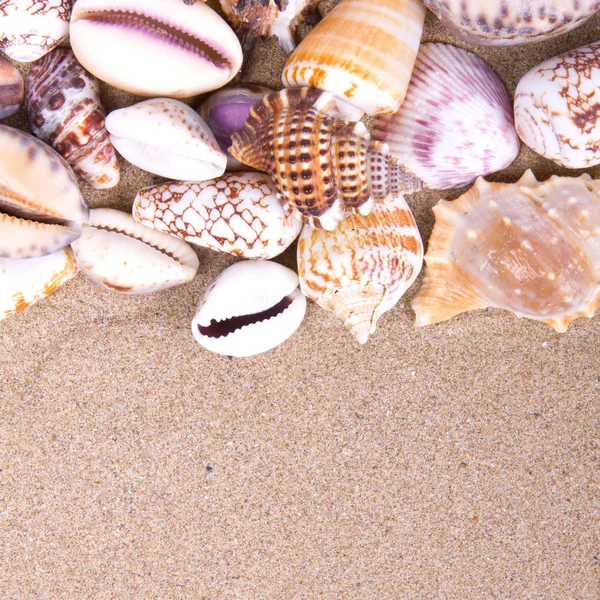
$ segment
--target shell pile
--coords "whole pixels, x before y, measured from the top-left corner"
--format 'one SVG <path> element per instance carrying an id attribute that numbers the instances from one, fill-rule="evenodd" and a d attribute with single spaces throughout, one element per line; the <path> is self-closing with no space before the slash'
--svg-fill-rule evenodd
<path id="1" fill-rule="evenodd" d="M 600 304 L 600 185 L 588 175 L 557 177 L 539 183 L 529 171 L 516 183 L 488 183 L 482 178 L 508 167 L 519 153 L 519 138 L 533 150 L 566 168 L 586 168 L 600 163 L 600 41 L 549 58 L 522 77 L 513 100 L 499 76 L 476 54 L 449 44 L 420 43 L 428 8 L 464 39 L 500 46 L 543 40 L 570 30 L 600 11 L 600 0 L 341 0 L 322 20 L 316 0 L 220 0 L 227 22 L 204 2 L 187 0 L 5 0 L 0 2 L 0 48 L 9 58 L 0 60 L 0 119 L 26 110 L 33 135 L 0 124 L 0 319 L 21 310 L 58 289 L 78 273 L 110 293 L 147 294 L 190 283 L 214 251 L 242 258 L 226 269 L 205 289 L 192 322 L 192 334 L 204 349 L 228 356 L 247 357 L 271 350 L 293 336 L 305 317 L 307 297 L 339 319 L 361 345 L 367 342 L 385 313 L 391 313 L 421 272 L 425 247 L 410 207 L 420 203 L 420 189 L 447 189 L 477 183 L 454 203 L 441 200 L 434 209 L 436 223 L 427 248 L 423 286 L 412 301 L 418 326 L 437 323 L 474 308 L 501 308 L 565 331 L 578 316 L 592 317 Z M 282 73 L 283 91 L 244 84 L 244 65 L 249 65 L 254 41 L 273 34 L 290 54 Z M 131 214 L 109 208 L 87 209 L 86 185 L 102 190 L 120 185 L 119 152 L 127 170 L 137 168 L 153 174 L 152 185 L 136 192 Z M 296 242 L 297 272 L 271 261 Z M 119 107 L 106 84 L 146 98 Z M 296 47 L 302 24 L 313 27 Z M 14 61 L 36 61 L 26 69 L 15 69 Z M 104 110 L 101 95 L 113 111 Z M 22 72 L 27 72 L 26 98 Z"/>

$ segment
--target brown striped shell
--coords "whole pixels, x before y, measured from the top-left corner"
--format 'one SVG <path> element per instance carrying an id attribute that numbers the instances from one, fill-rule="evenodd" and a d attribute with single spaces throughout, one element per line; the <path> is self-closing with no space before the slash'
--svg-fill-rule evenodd
<path id="1" fill-rule="evenodd" d="M 349 123 L 340 119 L 335 100 L 331 94 L 307 88 L 300 88 L 269 94 L 252 108 L 243 130 L 233 135 L 231 152 L 234 157 L 248 165 L 270 174 L 277 189 L 280 200 L 288 213 L 317 228 L 334 229 L 339 221 L 351 214 L 369 214 L 376 202 L 392 202 L 403 194 L 415 191 L 421 187 L 420 181 L 406 171 L 398 161 L 389 155 L 386 144 L 370 140 L 363 123 Z"/>

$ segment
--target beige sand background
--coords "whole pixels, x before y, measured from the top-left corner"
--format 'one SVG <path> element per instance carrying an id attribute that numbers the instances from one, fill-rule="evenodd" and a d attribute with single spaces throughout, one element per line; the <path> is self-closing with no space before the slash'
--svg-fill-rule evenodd
<path id="1" fill-rule="evenodd" d="M 0 324 L 0 599 L 156 598 L 165 599 L 599 599 L 600 591 L 600 318 L 577 320 L 563 336 L 544 325 L 493 309 L 465 314 L 438 326 L 415 330 L 408 301 L 419 287 L 419 279 L 402 303 L 384 317 L 369 344 L 360 348 L 335 318 L 311 303 L 301 329 L 281 347 L 255 358 L 232 360 L 205 352 L 192 338 L 189 325 L 197 302 L 208 283 L 235 259 L 200 249 L 201 271 L 193 284 L 142 298 L 107 294 L 80 276 L 45 300 Z M 542 59 L 600 38 L 600 18 L 550 43 L 506 49 L 473 48 L 496 69 L 512 92 L 521 76 Z M 161 179 L 124 164 L 122 184 L 111 193 L 82 188 L 91 205 L 129 209 L 137 189 Z M 269 41 L 252 56 L 247 79 L 276 87 L 285 56 Z M 564 171 L 524 149 L 513 167 L 493 178 L 513 182 L 530 166 L 540 178 Z M 434 224 L 431 208 L 440 197 L 457 198 L 458 192 L 417 194 L 410 201 L 426 241 Z M 465 47 L 428 16 L 424 40 L 449 41 Z M 134 102 L 133 97 L 104 88 L 109 109 Z M 294 268 L 293 248 L 278 260 Z M 11 124 L 24 124 L 22 115 Z"/>

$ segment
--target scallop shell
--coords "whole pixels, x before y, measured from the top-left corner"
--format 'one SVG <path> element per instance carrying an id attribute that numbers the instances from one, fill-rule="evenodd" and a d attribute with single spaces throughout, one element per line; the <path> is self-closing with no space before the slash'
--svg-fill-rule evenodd
<path id="1" fill-rule="evenodd" d="M 404 194 L 420 189 L 421 182 L 405 170 L 399 162 L 389 155 L 386 144 L 371 141 L 363 123 L 348 123 L 340 119 L 335 100 L 331 94 L 307 88 L 302 88 L 270 94 L 252 108 L 243 130 L 233 135 L 231 152 L 234 157 L 254 168 L 269 172 L 285 210 L 297 218 L 313 226 L 331 230 L 344 218 L 350 214 L 369 214 L 376 202 L 394 202 Z"/>
<path id="2" fill-rule="evenodd" d="M 470 52 L 446 44 L 429 43 L 421 45 L 405 101 L 396 114 L 378 116 L 371 131 L 373 137 L 388 143 L 391 153 L 401 161 L 404 166 L 421 179 L 427 188 L 442 189 L 457 187 L 471 183 L 478 177 L 502 170 L 513 162 L 519 152 L 519 141 L 514 124 L 511 99 L 502 81 L 484 61 Z"/>
<path id="3" fill-rule="evenodd" d="M 528 72 L 521 80 L 516 88 L 514 113 L 517 131 L 524 143 L 541 155 L 569 168 L 586 168 L 600 163 L 600 41 L 573 50 L 545 61 Z"/>
<path id="4" fill-rule="evenodd" d="M 217 141 L 205 122 L 194 110 L 182 102 L 167 98 L 155 98 L 111 112 L 106 119 L 106 126 L 110 134 L 110 139 L 121 155 L 134 165 L 147 171 L 169 178 L 196 181 L 201 181 L 222 175 L 226 167 L 227 158 L 224 152 L 220 150 Z"/>
<path id="5" fill-rule="evenodd" d="M 354 215 L 342 222 L 335 231 L 331 232 L 305 227 L 301 233 L 298 245 L 298 265 L 301 291 L 309 298 L 341 319 L 360 344 L 365 344 L 371 334 L 375 333 L 377 321 L 397 303 L 416 278 L 421 269 L 423 258 L 423 246 L 419 232 L 409 207 L 403 201 L 394 207 L 377 206 L 369 216 Z"/>
<path id="6" fill-rule="evenodd" d="M 329 92 L 369 115 L 393 113 L 397 111 L 405 96 L 419 47 L 426 11 L 418 0 L 343 0 L 305 38 L 287 61 L 282 78 L 285 87 L 310 87 Z"/>
<path id="7" fill-rule="evenodd" d="M 24 82 L 21 73 L 7 60 L 0 57 L 0 120 L 13 115 L 20 110 L 24 97 Z"/>
<path id="8" fill-rule="evenodd" d="M 136 196 L 132 211 L 133 217 L 145 226 L 173 235 L 188 242 L 218 251 L 246 258 L 263 259 L 273 258 L 281 253 L 297 238 L 303 223 L 285 214 L 276 196 L 276 192 L 268 175 L 257 173 L 228 173 L 219 178 L 199 183 L 185 182 L 168 182 L 141 190 Z"/>
<path id="9" fill-rule="evenodd" d="M 27 133 L 0 124 L 0 258 L 30 258 L 51 254 L 63 248 L 80 236 L 82 224 L 88 216 L 88 208 L 80 193 L 74 173 L 65 160 L 51 148 Z"/>
<path id="10" fill-rule="evenodd" d="M 540 185 L 529 170 L 517 184 L 488 183 L 480 177 L 472 189 L 454 202 L 440 201 L 434 209 L 436 221 L 425 259 L 427 265 L 422 289 L 413 301 L 417 325 L 421 326 L 446 320 L 464 311 L 490 307 L 510 310 L 518 316 L 543 321 L 559 332 L 564 332 L 572 321 L 582 316 L 592 317 L 600 302 L 600 183 L 586 175 L 576 178 L 555 176 Z"/>
<path id="11" fill-rule="evenodd" d="M 505 0 L 501 2 L 490 0 L 422 0 L 424 5 L 434 12 L 459 38 L 475 44 L 490 45 L 513 45 L 544 40 L 564 33 L 580 25 L 600 9 L 600 0 Z"/>
<path id="12" fill-rule="evenodd" d="M 96 189 L 105 189 L 115 187 L 120 180 L 119 166 L 105 126 L 105 112 L 100 100 L 99 85 L 97 79 L 88 74 L 78 62 L 71 51 L 66 49 L 56 49 L 32 65 L 28 75 L 28 110 L 30 126 L 34 135 L 52 146 L 71 166 L 78 175 Z"/>
<path id="13" fill-rule="evenodd" d="M 113 209 L 95 209 L 90 212 L 90 217 L 83 229 L 82 235 L 72 246 L 75 259 L 80 269 L 88 278 L 101 287 L 110 291 L 129 294 L 137 294 L 148 293 L 162 290 L 189 282 L 195 277 L 199 264 L 196 254 L 186 243 L 174 237 L 155 231 L 135 222 L 130 215 Z"/>
<path id="14" fill-rule="evenodd" d="M 240 261 L 225 269 L 208 287 L 202 299 L 192 322 L 192 331 L 195 338 L 203 347 L 213 352 L 229 356 L 244 357 L 256 355 L 272 349 L 286 341 L 298 328 L 303 320 L 306 308 L 306 300 L 298 288 L 298 276 L 292 270 L 271 261 Z"/>
<path id="15" fill-rule="evenodd" d="M 31 62 L 40 58 L 49 52 L 68 36 L 69 30 L 69 20 L 71 15 L 73 0 L 3 0 L 0 4 L 0 49 L 12 59 L 21 62 Z"/>
<path id="16" fill-rule="evenodd" d="M 43 257 L 25 259 L 0 259 L 0 320 L 11 314 L 22 310 L 41 299 L 51 294 L 77 274 L 79 271 L 68 247 Z"/>
<path id="17" fill-rule="evenodd" d="M 189 6 L 178 0 L 78 0 L 73 10 L 70 33 L 72 49 L 83 66 L 100 79 L 118 88 L 144 96 L 189 97 L 222 87 L 235 76 L 242 64 L 242 52 L 240 44 L 232 30 L 218 14 L 200 1 Z"/>

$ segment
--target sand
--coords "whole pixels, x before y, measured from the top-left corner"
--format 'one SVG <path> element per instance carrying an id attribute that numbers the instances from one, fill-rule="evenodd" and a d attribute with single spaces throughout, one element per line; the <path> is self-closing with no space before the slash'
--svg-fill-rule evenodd
<path id="1" fill-rule="evenodd" d="M 304 324 L 288 342 L 259 357 L 233 360 L 205 352 L 193 339 L 189 327 L 195 306 L 207 284 L 234 259 L 199 248 L 200 274 L 192 284 L 142 298 L 107 294 L 80 276 L 46 299 L 0 324 L 0 599 L 310 599 L 596 599 L 600 598 L 600 319 L 579 319 L 561 336 L 547 326 L 494 309 L 467 313 L 439 325 L 416 330 L 409 301 L 421 284 L 419 278 L 402 303 L 383 317 L 368 345 L 359 347 L 335 318 L 310 302 Z M 521 76 L 539 61 L 598 38 L 599 18 L 549 43 L 510 49 L 474 49 L 494 67 L 512 92 Z M 137 189 L 161 180 L 124 164 L 122 184 L 113 192 L 93 192 L 87 185 L 82 188 L 91 205 L 129 209 Z M 286 58 L 273 41 L 262 44 L 250 61 L 248 80 L 278 87 L 278 68 Z M 539 177 L 568 172 L 524 149 L 512 167 L 492 179 L 513 182 L 530 166 Z M 410 199 L 425 242 L 433 226 L 432 206 L 442 197 L 456 198 L 463 191 L 422 193 Z M 459 42 L 429 16 L 424 40 Z M 109 109 L 132 103 L 136 98 L 104 87 L 103 94 Z M 293 247 L 277 260 L 294 268 Z M 23 114 L 9 122 L 24 125 Z"/>

